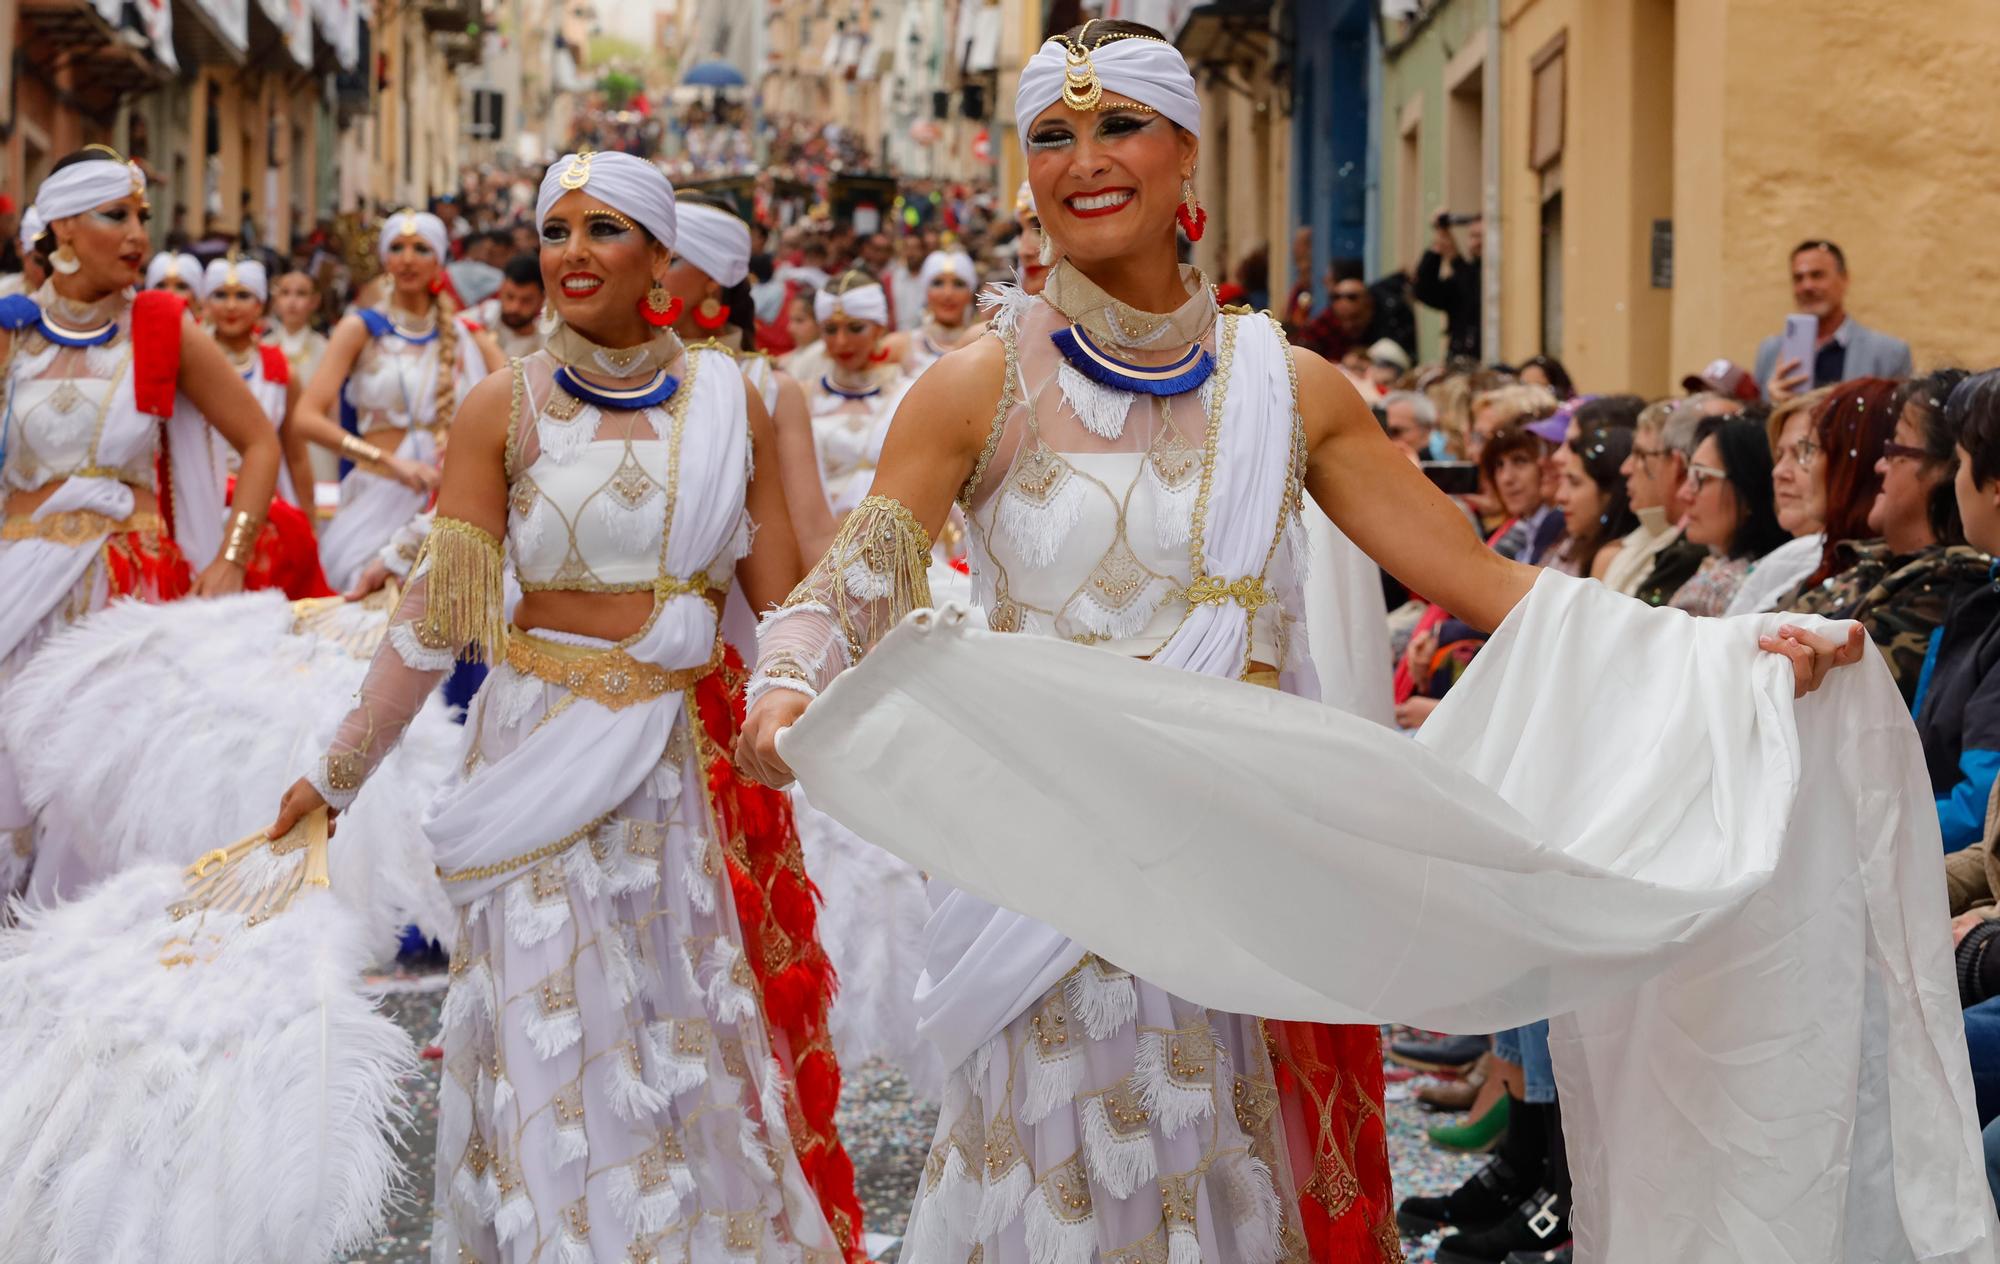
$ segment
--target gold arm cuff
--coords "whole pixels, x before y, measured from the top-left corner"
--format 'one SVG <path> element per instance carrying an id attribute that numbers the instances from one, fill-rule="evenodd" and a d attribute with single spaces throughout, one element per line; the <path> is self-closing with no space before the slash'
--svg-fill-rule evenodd
<path id="1" fill-rule="evenodd" d="M 719 635 L 709 661 L 691 668 L 669 669 L 638 660 L 620 647 L 599 648 L 555 642 L 515 628 L 507 639 L 505 661 L 514 670 L 562 688 L 615 711 L 688 689 L 717 670 L 724 660 L 724 644 Z"/>
<path id="2" fill-rule="evenodd" d="M 372 472 L 380 469 L 386 462 L 386 455 L 381 448 L 364 440 L 360 436 L 352 434 L 344 434 L 339 446 L 340 453 L 359 466 Z"/>
<path id="3" fill-rule="evenodd" d="M 40 540 L 73 548 L 96 543 L 111 535 L 137 532 L 141 533 L 162 534 L 165 530 L 164 518 L 154 512 L 137 512 L 122 520 L 116 520 L 90 510 L 72 510 L 36 517 L 29 515 L 9 516 L 0 523 L 0 541 Z"/>
<path id="4" fill-rule="evenodd" d="M 412 584 L 419 575 L 427 582 L 425 611 L 414 628 L 418 643 L 429 649 L 469 650 L 473 657 L 490 664 L 501 661 L 508 638 L 504 614 L 504 552 L 498 539 L 477 525 L 438 514 L 412 573 Z"/>
<path id="5" fill-rule="evenodd" d="M 220 554 L 222 560 L 241 567 L 247 567 L 254 556 L 256 543 L 264 525 L 264 515 L 252 515 L 248 510 L 238 508 L 232 511 L 226 527 L 224 544 Z"/>

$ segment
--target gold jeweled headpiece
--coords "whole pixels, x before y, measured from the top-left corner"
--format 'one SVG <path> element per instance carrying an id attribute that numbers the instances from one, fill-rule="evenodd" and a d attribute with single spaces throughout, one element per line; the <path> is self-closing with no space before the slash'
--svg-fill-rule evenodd
<path id="1" fill-rule="evenodd" d="M 237 248 L 232 246 L 226 253 L 226 270 L 223 282 L 224 288 L 236 288 L 240 285 L 238 269 L 239 256 Z"/>
<path id="2" fill-rule="evenodd" d="M 1081 43 L 1065 41 L 1065 71 L 1061 98 L 1070 107 L 1079 111 L 1095 111 L 1103 96 L 1103 85 L 1090 58 L 1092 52 Z"/>
<path id="3" fill-rule="evenodd" d="M 146 179 L 144 172 L 136 163 L 128 159 L 111 146 L 101 143 L 91 143 L 83 147 L 84 152 L 98 152 L 104 154 L 111 160 L 126 166 L 132 183 L 131 195 L 140 198 L 143 208 L 150 210 L 150 201 L 145 197 Z"/>
<path id="4" fill-rule="evenodd" d="M 558 179 L 559 186 L 568 190 L 576 190 L 584 188 L 590 178 L 590 163 L 594 152 L 587 147 L 575 153 L 568 167 Z"/>

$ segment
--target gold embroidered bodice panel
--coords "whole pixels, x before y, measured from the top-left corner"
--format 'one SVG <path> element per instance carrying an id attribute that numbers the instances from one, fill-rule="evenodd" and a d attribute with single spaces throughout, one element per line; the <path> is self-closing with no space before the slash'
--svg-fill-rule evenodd
<path id="1" fill-rule="evenodd" d="M 10 488 L 32 490 L 74 475 L 108 477 L 139 486 L 152 487 L 160 419 L 138 412 L 131 383 L 131 345 L 121 323 L 117 336 L 103 346 L 87 348 L 64 347 L 47 341 L 31 328 L 19 331 L 7 370 L 5 407 L 11 414 L 7 425 L 4 482 Z"/>
<path id="2" fill-rule="evenodd" d="M 524 590 L 649 591 L 661 577 L 662 536 L 678 475 L 677 448 L 691 390 L 690 384 L 663 404 L 639 410 L 602 410 L 556 389 L 552 377 L 553 363 L 544 352 L 522 360 L 521 393 L 510 439 L 510 501 L 508 535 L 517 576 Z M 726 588 L 736 560 L 748 549 L 747 513 L 735 538 L 706 569 L 716 589 Z M 717 356 L 707 371 L 726 372 L 727 356 Z"/>
<path id="3" fill-rule="evenodd" d="M 432 425 L 436 416 L 436 391 L 441 339 L 456 336 L 456 329 L 448 327 L 427 342 L 413 343 L 391 332 L 368 340 L 357 357 L 346 383 L 346 399 L 355 408 L 360 434 L 381 430 L 421 429 Z"/>
<path id="4" fill-rule="evenodd" d="M 1062 320 L 1045 302 L 1021 302 L 1016 327 L 999 333 L 1011 340 L 1009 409 L 979 484 L 972 489 L 968 547 L 974 599 L 995 629 L 1058 636 L 1138 658 L 1152 655 L 1172 636 L 1188 609 L 1193 519 L 1200 499 L 1202 456 L 1217 379 L 1195 392 L 1167 398 L 1111 390 L 1081 377 L 1062 360 L 1047 336 Z M 1259 611 L 1252 624 L 1252 655 L 1259 663 L 1280 664 L 1281 612 L 1274 606 Z"/>

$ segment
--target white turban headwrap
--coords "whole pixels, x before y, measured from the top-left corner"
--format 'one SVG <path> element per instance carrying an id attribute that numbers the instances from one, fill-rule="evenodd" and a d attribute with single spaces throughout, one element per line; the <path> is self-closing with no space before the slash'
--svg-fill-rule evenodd
<path id="1" fill-rule="evenodd" d="M 976 289 L 978 284 L 977 272 L 973 261 L 969 255 L 958 251 L 934 251 L 927 256 L 920 270 L 919 277 L 920 285 L 926 289 L 941 275 L 954 272 L 964 281 L 968 288 Z"/>
<path id="2" fill-rule="evenodd" d="M 725 289 L 733 288 L 747 276 L 751 245 L 751 235 L 748 226 L 734 214 L 709 206 L 690 204 L 676 207 L 677 241 L 672 245 L 675 252 Z"/>
<path id="3" fill-rule="evenodd" d="M 31 205 L 22 217 L 19 232 L 20 253 L 24 258 L 35 251 L 37 241 L 47 229 L 40 210 Z"/>
<path id="4" fill-rule="evenodd" d="M 624 152 L 569 153 L 549 168 L 542 182 L 536 204 L 536 223 L 538 232 L 555 202 L 570 191 L 581 190 L 636 221 L 669 250 L 677 249 L 677 215 L 673 189 L 667 177 L 651 163 Z"/>
<path id="5" fill-rule="evenodd" d="M 45 180 L 38 190 L 33 206 L 41 215 L 44 225 L 137 194 L 144 194 L 145 177 L 138 167 L 132 163 L 105 158 L 82 161 L 56 171 Z"/>
<path id="6" fill-rule="evenodd" d="M 839 314 L 886 326 L 889 321 L 887 297 L 882 287 L 877 283 L 851 289 L 836 295 L 824 289 L 815 295 L 814 306 L 816 321 L 823 323 Z"/>
<path id="7" fill-rule="evenodd" d="M 163 251 L 155 255 L 149 264 L 146 275 L 145 289 L 158 289 L 170 273 L 178 278 L 197 294 L 202 293 L 204 276 L 201 263 L 194 255 L 185 253 L 177 254 Z"/>
<path id="8" fill-rule="evenodd" d="M 255 260 L 239 260 L 233 262 L 225 258 L 211 261 L 207 266 L 200 292 L 204 298 L 211 296 L 219 289 L 232 284 L 250 291 L 261 301 L 268 301 L 268 275 L 264 264 Z"/>
<path id="9" fill-rule="evenodd" d="M 396 241 L 409 236 L 419 237 L 429 246 L 441 264 L 449 258 L 449 232 L 441 219 L 430 213 L 406 209 L 394 213 L 384 221 L 379 235 L 378 254 L 385 265 Z"/>
<path id="10" fill-rule="evenodd" d="M 1046 42 L 1021 70 L 1016 93 L 1016 128 L 1025 149 L 1033 120 L 1064 97 L 1065 84 L 1073 68 L 1077 72 L 1071 86 L 1081 95 L 1094 83 L 1101 85 L 1103 92 L 1148 106 L 1192 134 L 1200 135 L 1201 111 L 1194 80 L 1184 57 L 1174 46 L 1158 39 L 1125 36 L 1110 38 L 1094 45 L 1087 41 L 1075 47 L 1078 59 L 1072 63 L 1070 46 L 1057 37 Z"/>

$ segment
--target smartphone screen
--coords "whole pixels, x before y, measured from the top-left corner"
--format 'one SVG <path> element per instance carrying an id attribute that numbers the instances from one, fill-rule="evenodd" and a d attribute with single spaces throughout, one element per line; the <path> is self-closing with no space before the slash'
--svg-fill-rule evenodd
<path id="1" fill-rule="evenodd" d="M 1479 491 L 1479 469 L 1475 463 L 1458 461 L 1426 461 L 1420 463 L 1420 467 L 1433 484 L 1449 495 L 1469 495 Z"/>
<path id="2" fill-rule="evenodd" d="M 1780 370 L 1787 361 L 1796 361 L 1806 374 L 1808 388 L 1816 384 L 1812 380 L 1816 355 L 1818 319 L 1814 316 L 1796 313 L 1787 317 L 1776 364 L 1773 369 L 1773 378 L 1781 377 Z"/>

